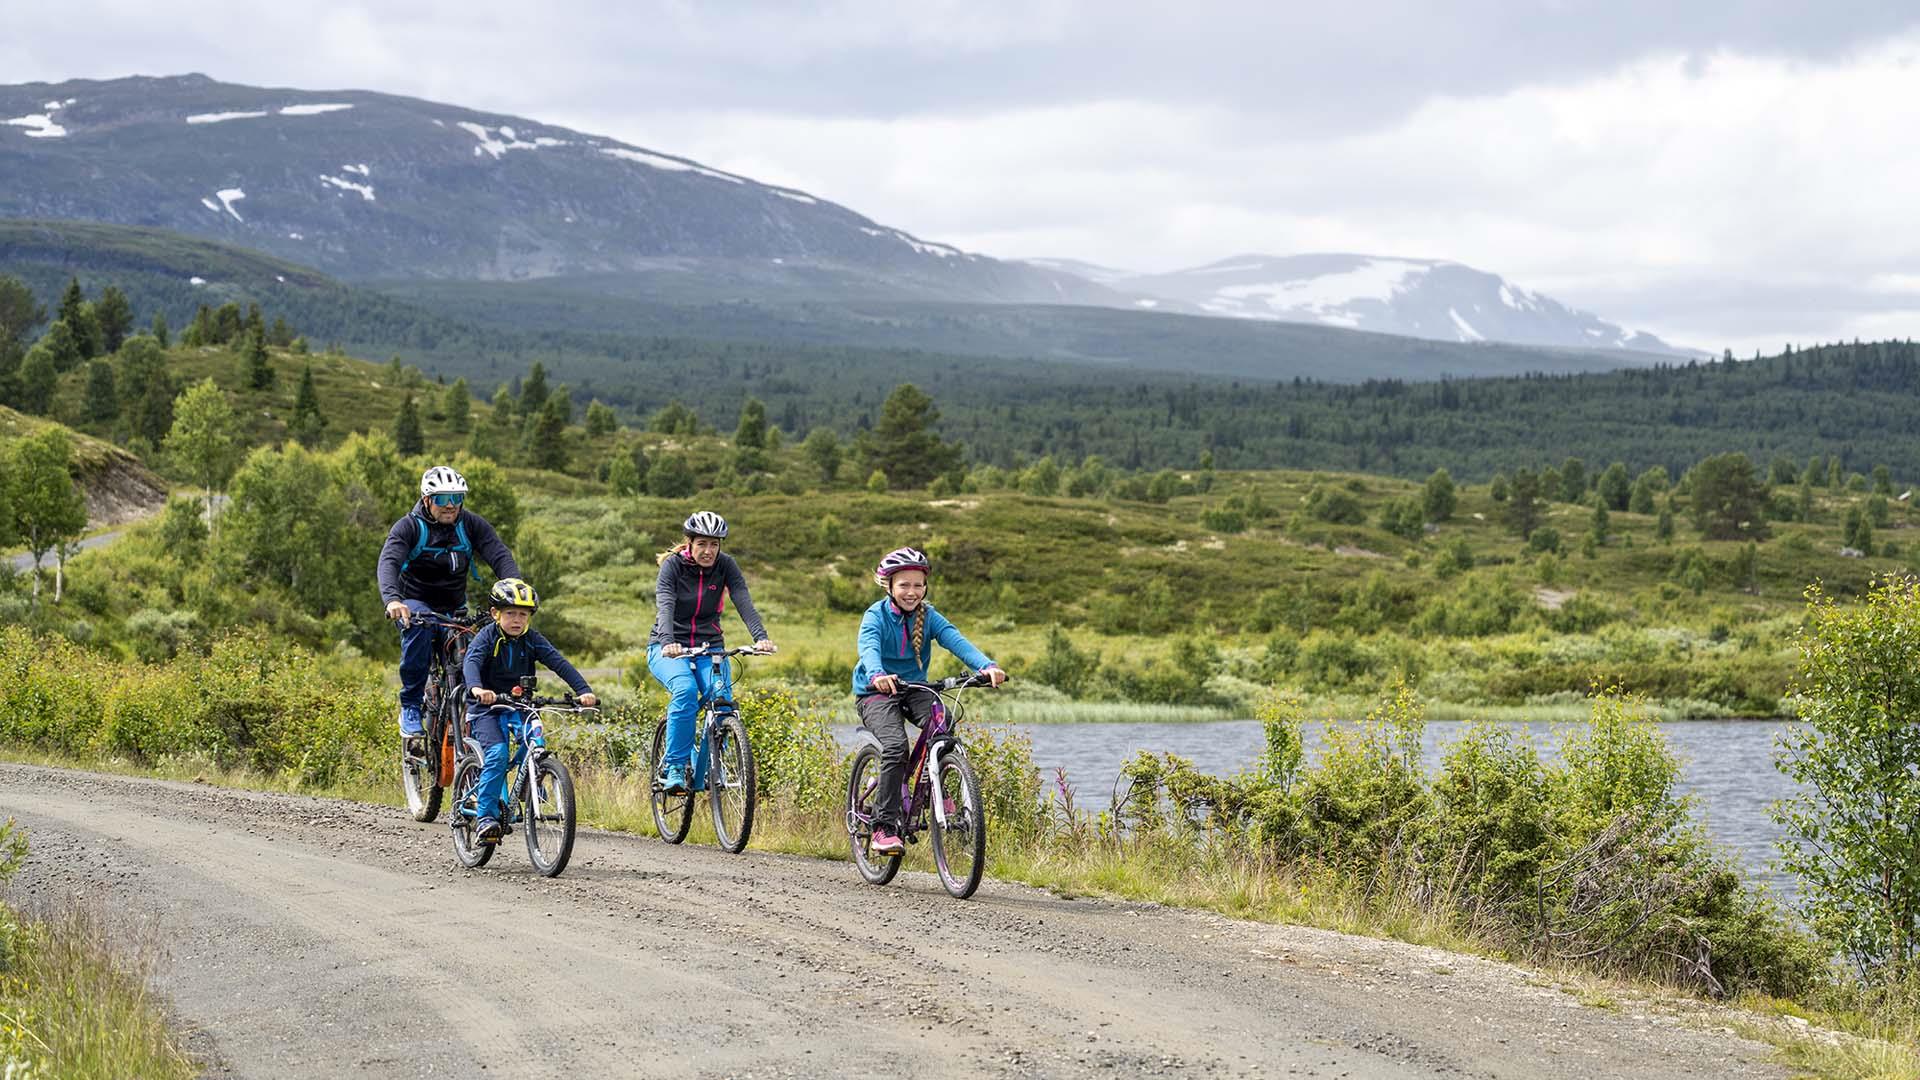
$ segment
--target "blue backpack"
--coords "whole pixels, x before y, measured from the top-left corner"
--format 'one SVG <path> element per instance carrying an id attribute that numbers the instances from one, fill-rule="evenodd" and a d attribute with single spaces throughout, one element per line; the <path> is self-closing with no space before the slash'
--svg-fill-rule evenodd
<path id="1" fill-rule="evenodd" d="M 457 519 L 455 524 L 456 542 L 452 547 L 428 546 L 430 526 L 427 522 L 421 521 L 416 517 L 416 537 L 412 550 L 400 569 L 403 574 L 413 561 L 424 554 L 434 557 L 447 556 L 450 561 L 455 554 L 463 554 L 467 557 L 469 576 L 475 581 L 481 580 L 473 563 L 472 548 L 464 527 L 464 517 Z"/>

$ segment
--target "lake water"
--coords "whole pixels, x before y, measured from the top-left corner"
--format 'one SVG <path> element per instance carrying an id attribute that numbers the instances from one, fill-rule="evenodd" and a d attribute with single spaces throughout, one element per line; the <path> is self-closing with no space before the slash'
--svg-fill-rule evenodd
<path id="1" fill-rule="evenodd" d="M 1682 759 L 1680 786 L 1697 797 L 1697 811 L 1714 840 L 1734 852 L 1752 875 L 1784 895 L 1793 892 L 1791 879 L 1773 869 L 1774 840 L 1781 833 L 1767 814 L 1767 806 L 1791 793 L 1794 785 L 1773 767 L 1774 741 L 1787 725 L 1778 721 L 1683 721 L 1661 725 L 1668 741 Z M 1064 769 L 1079 807 L 1093 812 L 1108 807 L 1123 763 L 1139 751 L 1170 752 L 1191 760 L 1199 770 L 1226 776 L 1250 767 L 1264 747 L 1260 723 L 1247 720 L 1196 723 L 1072 723 L 1016 726 L 1032 739 L 1034 761 L 1048 785 L 1053 783 L 1056 769 Z M 1434 721 L 1427 723 L 1422 757 L 1430 770 L 1437 767 L 1447 747 L 1467 726 L 1459 721 Z M 1523 723 L 1545 756 L 1557 755 L 1556 724 Z M 1309 722 L 1304 733 L 1309 761 L 1319 754 L 1325 724 Z M 845 744 L 853 729 L 838 728 L 835 735 Z"/>

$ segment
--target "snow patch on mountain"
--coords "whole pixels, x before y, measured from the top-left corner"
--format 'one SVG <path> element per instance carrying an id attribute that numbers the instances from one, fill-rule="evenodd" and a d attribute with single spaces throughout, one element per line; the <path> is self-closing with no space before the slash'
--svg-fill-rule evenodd
<path id="1" fill-rule="evenodd" d="M 201 125 L 219 123 L 234 120 L 260 118 L 270 115 L 268 111 L 229 111 L 223 112 L 194 114 L 186 117 L 185 122 L 190 125 Z"/>
<path id="2" fill-rule="evenodd" d="M 51 112 L 42 114 L 31 114 L 6 120 L 3 124 L 23 128 L 26 135 L 33 138 L 57 138 L 67 136 L 67 128 L 54 122 Z"/>
<path id="3" fill-rule="evenodd" d="M 246 197 L 244 190 L 237 188 L 219 190 L 216 195 L 227 212 L 233 216 L 236 221 L 245 221 L 234 208 L 233 203 Z"/>
<path id="4" fill-rule="evenodd" d="M 341 178 L 323 174 L 319 178 L 321 182 L 342 190 L 340 194 L 350 191 L 359 193 L 365 201 L 371 202 L 377 200 L 372 185 L 357 183 Z"/>
<path id="5" fill-rule="evenodd" d="M 817 200 L 809 196 L 796 192 L 779 189 L 771 189 L 776 196 L 796 202 L 809 205 L 817 204 Z"/>
<path id="6" fill-rule="evenodd" d="M 737 184 L 746 183 L 742 178 L 703 167 L 692 163 L 632 149 L 631 148 L 601 148 L 600 153 L 624 160 L 663 170 L 691 172 Z"/>
<path id="7" fill-rule="evenodd" d="M 353 105 L 349 103 L 322 103 L 318 104 L 301 104 L 284 107 L 278 110 L 280 115 L 289 116 L 311 116 L 352 109 Z"/>
<path id="8" fill-rule="evenodd" d="M 215 203 L 213 199 L 203 196 L 200 200 L 201 204 L 210 211 L 217 214 L 221 212 L 221 208 L 219 204 Z"/>
<path id="9" fill-rule="evenodd" d="M 1482 341 L 1486 339 L 1469 322 L 1460 315 L 1456 309 L 1449 307 L 1448 314 L 1463 341 Z"/>
<path id="10" fill-rule="evenodd" d="M 369 167 L 365 164 L 349 164 L 341 166 L 343 172 L 357 173 L 364 178 L 370 176 L 370 172 Z"/>

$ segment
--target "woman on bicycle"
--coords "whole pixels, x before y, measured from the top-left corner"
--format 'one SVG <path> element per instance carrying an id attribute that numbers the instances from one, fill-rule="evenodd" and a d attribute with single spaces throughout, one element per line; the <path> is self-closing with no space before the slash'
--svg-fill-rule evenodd
<path id="1" fill-rule="evenodd" d="M 501 823 L 510 758 L 509 735 L 523 731 L 525 715 L 517 710 L 494 708 L 497 699 L 510 696 L 522 678 L 535 674 L 536 660 L 563 678 L 585 707 L 599 704 L 584 676 L 541 634 L 529 628 L 539 600 L 533 587 L 521 579 L 511 577 L 496 581 L 490 593 L 492 623 L 477 632 L 463 659 L 465 680 L 473 699 L 468 712 L 469 729 L 482 747 L 483 769 L 479 784 L 477 815 L 477 839 L 484 844 L 497 841 L 504 833 Z"/>
<path id="2" fill-rule="evenodd" d="M 926 601 L 931 562 L 925 552 L 906 546 L 884 556 L 875 570 L 875 580 L 888 594 L 865 611 L 857 637 L 859 660 L 853 673 L 852 686 L 861 722 L 881 743 L 881 765 L 874 802 L 875 820 L 870 849 L 874 854 L 895 854 L 905 849 L 898 835 L 901 792 L 909 747 L 904 724 L 926 725 L 936 700 L 927 693 L 901 693 L 905 683 L 927 683 L 932 640 L 938 642 L 970 668 L 986 674 L 997 688 L 1008 676 Z"/>
<path id="3" fill-rule="evenodd" d="M 657 614 L 647 654 L 650 673 L 671 694 L 666 716 L 667 732 L 660 779 L 667 794 L 686 794 L 688 765 L 693 747 L 693 722 L 714 671 L 714 656 L 687 658 L 683 655 L 702 646 L 725 647 L 719 619 L 730 595 L 759 652 L 777 652 L 753 604 L 744 577 L 734 559 L 719 550 L 729 531 L 725 519 L 710 511 L 696 511 L 683 522 L 684 546 L 662 553 L 656 587 Z"/>

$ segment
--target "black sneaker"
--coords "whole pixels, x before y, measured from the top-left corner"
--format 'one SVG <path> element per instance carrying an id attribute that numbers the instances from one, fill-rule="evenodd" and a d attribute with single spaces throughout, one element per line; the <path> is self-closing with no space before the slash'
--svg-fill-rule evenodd
<path id="1" fill-rule="evenodd" d="M 503 834 L 503 830 L 500 822 L 492 818 L 483 818 L 478 821 L 476 829 L 476 839 L 482 843 L 493 843 L 498 841 Z"/>

